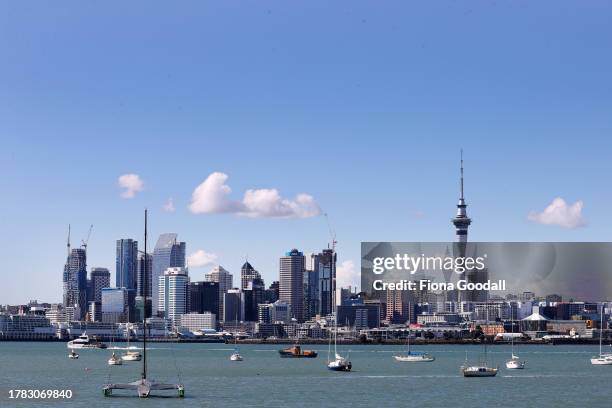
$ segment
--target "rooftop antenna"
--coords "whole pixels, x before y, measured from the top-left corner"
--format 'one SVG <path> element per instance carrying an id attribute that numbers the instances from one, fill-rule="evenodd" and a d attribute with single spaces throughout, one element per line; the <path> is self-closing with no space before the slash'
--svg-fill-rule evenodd
<path id="1" fill-rule="evenodd" d="M 461 149 L 460 152 L 460 199 L 464 199 L 464 178 L 463 173 L 464 175 L 463 160 L 463 149 Z"/>
<path id="2" fill-rule="evenodd" d="M 71 248 L 70 240 L 71 226 L 69 223 L 68 227 L 67 244 L 67 254 L 70 255 L 70 246 Z"/>

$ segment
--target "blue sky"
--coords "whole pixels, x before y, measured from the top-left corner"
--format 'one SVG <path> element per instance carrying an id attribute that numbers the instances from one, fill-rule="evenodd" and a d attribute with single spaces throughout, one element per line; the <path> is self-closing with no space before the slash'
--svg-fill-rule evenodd
<path id="1" fill-rule="evenodd" d="M 605 2 L 434 2 L 422 3 L 388 2 L 184 2 L 177 4 L 74 2 L 0 6 L 0 171 L 1 255 L 4 269 L 0 303 L 22 303 L 32 299 L 60 301 L 67 223 L 73 224 L 73 245 L 95 224 L 89 247 L 89 266 L 105 266 L 114 271 L 115 239 L 126 237 L 142 239 L 142 209 L 150 208 L 151 243 L 163 232 L 177 232 L 191 253 L 200 249 L 216 255 L 219 263 L 236 275 L 246 255 L 269 283 L 278 277 L 278 257 L 293 246 L 306 251 L 324 248 L 330 240 L 324 216 L 293 218 L 247 217 L 234 214 L 193 214 L 189 209 L 194 189 L 213 172 L 226 173 L 232 202 L 240 201 L 246 189 L 275 189 L 290 201 L 299 193 L 309 194 L 329 217 L 337 234 L 339 259 L 358 268 L 360 241 L 452 241 L 451 219 L 458 194 L 458 160 L 460 147 L 465 150 L 468 211 L 473 220 L 469 239 L 485 241 L 609 241 L 612 222 L 610 203 L 612 88 L 612 6 Z M 541 212 L 558 196 L 571 205 L 581 200 L 580 227 L 571 228 L 528 221 L 530 212 Z M 120 198 L 119 175 L 139 174 L 145 188 L 130 199 Z M 191 268 L 192 279 L 199 280 L 210 267 Z M 161 207 L 172 196 L 176 212 L 164 212 Z"/>

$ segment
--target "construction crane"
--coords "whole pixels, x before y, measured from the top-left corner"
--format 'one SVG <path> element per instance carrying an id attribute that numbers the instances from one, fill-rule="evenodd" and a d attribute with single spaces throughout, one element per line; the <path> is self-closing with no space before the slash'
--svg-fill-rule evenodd
<path id="1" fill-rule="evenodd" d="M 331 246 L 332 252 L 336 253 L 335 252 L 335 248 L 337 243 L 335 230 L 332 229 L 328 214 L 324 212 L 324 214 L 328 228 L 331 240 Z"/>
<path id="2" fill-rule="evenodd" d="M 82 240 L 82 242 L 81 247 L 86 250 L 87 248 L 88 243 L 92 232 L 93 226 L 93 224 L 91 224 L 87 236 L 88 237 L 84 240 Z"/>

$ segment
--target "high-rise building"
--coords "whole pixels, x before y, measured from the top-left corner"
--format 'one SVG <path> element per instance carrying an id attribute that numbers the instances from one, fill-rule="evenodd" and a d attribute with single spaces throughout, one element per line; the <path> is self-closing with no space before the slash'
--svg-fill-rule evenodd
<path id="1" fill-rule="evenodd" d="M 303 307 L 304 319 L 306 321 L 311 319 L 316 316 L 320 308 L 319 299 L 319 282 L 318 255 L 314 254 L 310 254 L 305 258 L 304 285 L 304 303 Z"/>
<path id="2" fill-rule="evenodd" d="M 171 267 L 166 269 L 163 275 L 159 277 L 158 312 L 173 322 L 173 325 L 180 325 L 180 315 L 187 313 L 188 295 L 188 289 L 189 279 L 187 271 L 184 267 Z"/>
<path id="3" fill-rule="evenodd" d="M 128 290 L 124 288 L 103 288 L 101 291 L 101 314 L 102 322 L 107 323 L 119 323 L 128 322 L 129 318 L 129 308 L 128 303 L 129 301 Z"/>
<path id="4" fill-rule="evenodd" d="M 336 302 L 336 263 L 337 255 L 332 249 L 324 249 L 318 256 L 318 267 L 319 283 L 318 294 L 319 298 L 318 302 L 319 306 L 318 314 L 324 316 L 333 313 Z"/>
<path id="5" fill-rule="evenodd" d="M 258 311 L 258 305 L 265 302 L 265 286 L 264 281 L 260 278 L 254 278 L 248 282 L 247 287 L 243 291 L 245 307 L 244 308 L 244 314 L 243 321 L 257 321 Z"/>
<path id="6" fill-rule="evenodd" d="M 272 303 L 276 302 L 279 298 L 279 281 L 273 281 L 270 285 L 268 289 L 265 290 L 264 297 L 264 301 L 267 303 Z"/>
<path id="7" fill-rule="evenodd" d="M 303 253 L 295 249 L 293 249 L 280 258 L 279 300 L 289 304 L 294 318 L 299 322 L 303 322 L 303 309 L 304 295 L 303 291 L 304 287 L 303 283 L 305 262 Z"/>
<path id="8" fill-rule="evenodd" d="M 152 310 L 159 311 L 159 286 L 160 278 L 168 268 L 175 267 L 185 268 L 185 258 L 186 246 L 185 242 L 177 242 L 177 233 L 165 233 L 160 235 L 153 252 L 151 288 Z"/>
<path id="9" fill-rule="evenodd" d="M 118 288 L 123 288 L 136 290 L 137 288 L 138 242 L 132 239 L 120 239 L 116 241 L 116 274 L 115 272 L 116 281 L 115 286 Z"/>
<path id="10" fill-rule="evenodd" d="M 242 290 L 237 288 L 227 290 L 224 294 L 223 299 L 223 322 L 240 322 L 244 320 L 244 310 L 245 304 L 244 299 L 244 295 Z"/>
<path id="11" fill-rule="evenodd" d="M 152 272 L 153 258 L 151 254 L 145 255 L 141 253 L 138 257 L 137 278 L 137 296 L 143 297 L 146 296 L 150 298 L 152 294 Z M 145 280 L 145 273 L 146 275 L 146 279 L 147 287 L 144 286 Z"/>
<path id="12" fill-rule="evenodd" d="M 255 279 L 261 279 L 260 273 L 256 270 L 254 268 L 247 260 L 241 268 L 241 289 L 247 289 L 249 283 Z"/>
<path id="13" fill-rule="evenodd" d="M 92 296 L 92 301 L 97 302 L 101 302 L 101 289 L 110 287 L 110 273 L 107 268 L 97 267 L 92 267 L 90 271 L 90 277 Z"/>
<path id="14" fill-rule="evenodd" d="M 219 305 L 220 301 L 219 294 L 220 294 L 218 282 L 209 282 L 206 281 L 202 282 L 191 282 L 189 286 L 189 312 L 200 314 L 207 312 L 214 314 L 215 318 L 220 320 L 219 317 Z"/>
<path id="15" fill-rule="evenodd" d="M 260 304 L 258 308 L 258 319 L 260 323 L 269 323 L 273 324 L 278 323 L 283 324 L 287 324 L 291 323 L 292 315 L 293 317 L 290 304 L 279 300 L 273 303 L 267 304 Z"/>
<path id="16" fill-rule="evenodd" d="M 63 274 L 63 302 L 64 306 L 74 308 L 75 312 L 74 319 L 81 320 L 87 311 L 87 283 L 86 260 L 86 252 L 85 248 L 73 248 L 68 255 Z"/>
<path id="17" fill-rule="evenodd" d="M 222 322 L 224 315 L 224 305 L 223 303 L 224 295 L 227 291 L 233 287 L 233 275 L 221 266 L 217 265 L 209 272 L 205 276 L 205 281 L 210 282 L 217 282 L 219 285 L 219 316 L 218 320 Z"/>

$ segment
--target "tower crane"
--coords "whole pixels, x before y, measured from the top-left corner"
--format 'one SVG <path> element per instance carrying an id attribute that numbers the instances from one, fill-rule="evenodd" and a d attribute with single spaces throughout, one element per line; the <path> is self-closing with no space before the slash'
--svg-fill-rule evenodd
<path id="1" fill-rule="evenodd" d="M 88 245 L 89 240 L 92 232 L 93 227 L 93 223 L 88 230 L 87 238 L 84 240 L 82 240 L 82 242 L 81 247 L 86 250 Z"/>

